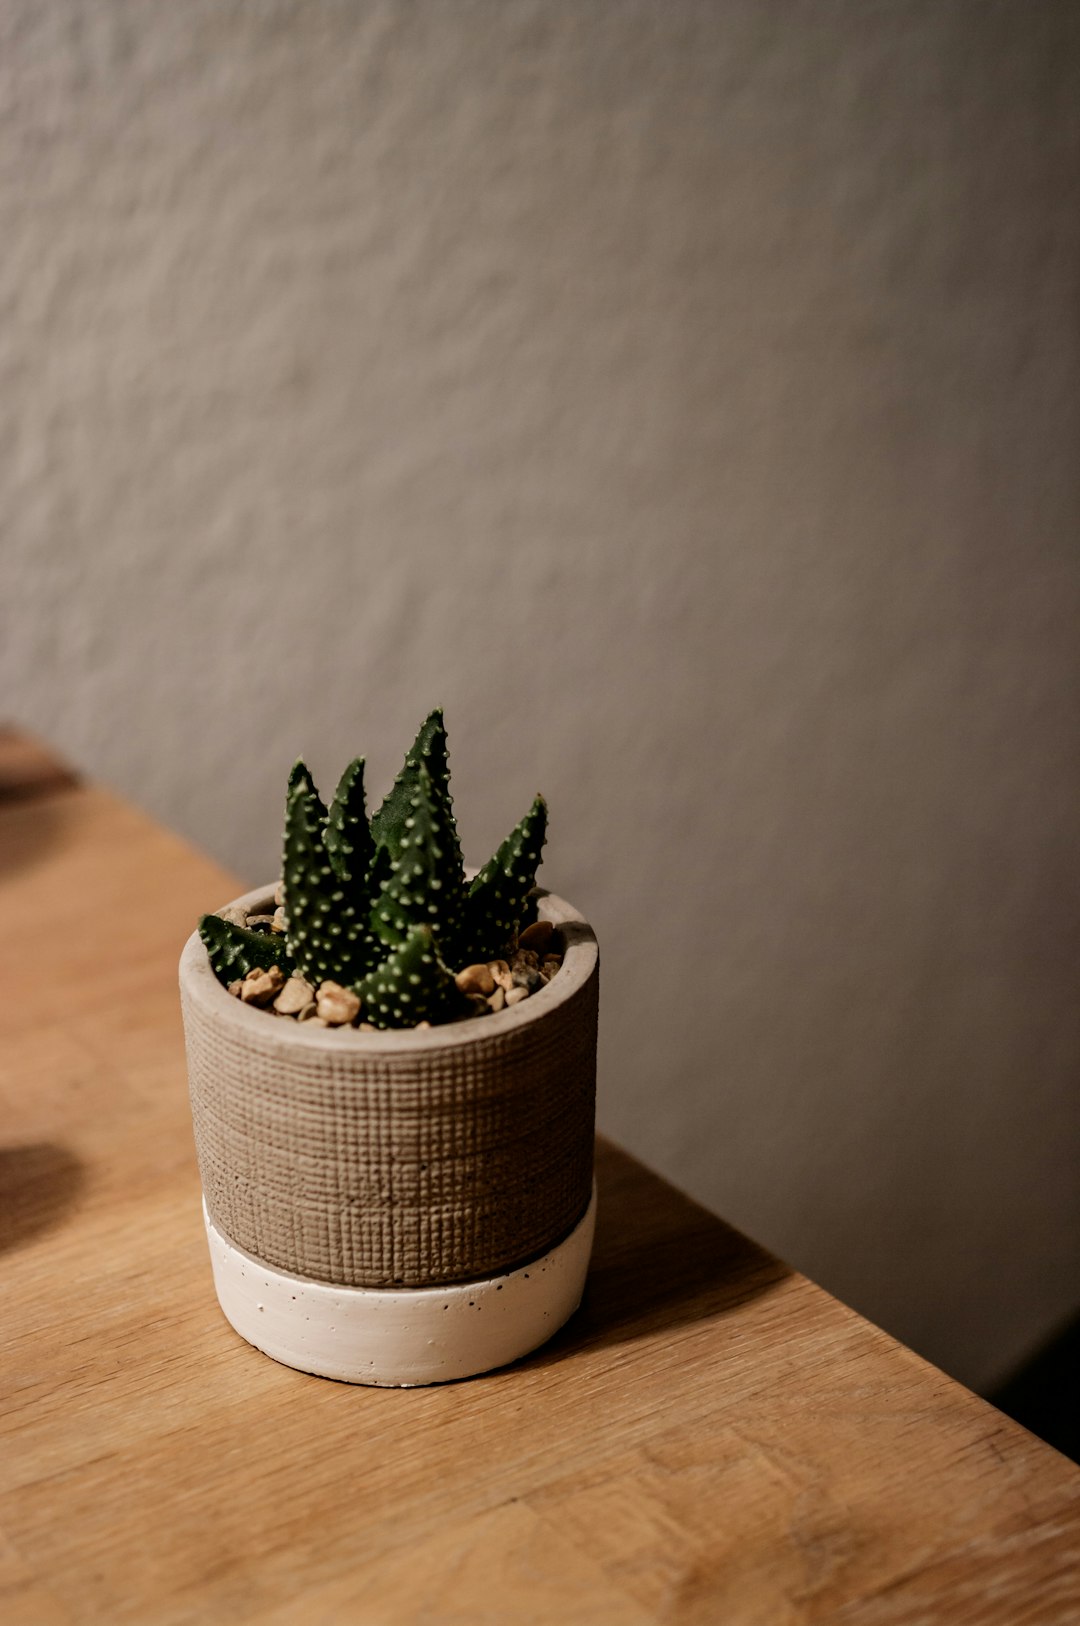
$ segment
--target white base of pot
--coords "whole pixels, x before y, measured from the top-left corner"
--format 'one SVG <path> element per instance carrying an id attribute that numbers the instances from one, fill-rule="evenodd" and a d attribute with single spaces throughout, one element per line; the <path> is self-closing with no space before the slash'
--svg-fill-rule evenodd
<path id="1" fill-rule="evenodd" d="M 427 1385 L 470 1377 L 510 1363 L 539 1347 L 564 1324 L 580 1303 L 595 1231 L 596 1189 L 587 1211 L 575 1229 L 546 1255 L 510 1273 L 448 1287 L 379 1289 L 334 1286 L 273 1269 L 231 1243 L 204 1213 L 217 1295 L 226 1319 L 243 1338 L 277 1361 L 307 1373 L 364 1385 L 404 1387 Z"/>

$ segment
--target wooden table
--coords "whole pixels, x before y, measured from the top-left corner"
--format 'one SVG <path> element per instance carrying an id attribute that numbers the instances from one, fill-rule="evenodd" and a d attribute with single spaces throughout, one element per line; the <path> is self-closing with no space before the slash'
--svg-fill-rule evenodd
<path id="1" fill-rule="evenodd" d="M 0 808 L 0 877 L 4 942 L 1 1152 L 4 1356 L 0 1456 L 0 1620 L 15 1623 L 407 1623 L 699 1624 L 1080 1622 L 1080 1470 L 610 1145 L 600 1147 L 601 1225 L 584 1309 L 549 1347 L 516 1367 L 472 1382 L 418 1391 L 368 1391 L 299 1375 L 242 1344 L 217 1311 L 201 1225 L 175 986 L 177 953 L 197 914 L 240 889 L 230 876 L 115 796 L 67 781 L 47 758 L 8 740 L 8 796 Z"/>

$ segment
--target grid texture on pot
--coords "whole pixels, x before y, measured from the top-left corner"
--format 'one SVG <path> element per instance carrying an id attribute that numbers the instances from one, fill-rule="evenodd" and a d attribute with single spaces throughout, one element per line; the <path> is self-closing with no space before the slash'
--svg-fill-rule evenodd
<path id="1" fill-rule="evenodd" d="M 589 1203 L 592 1177 L 598 967 L 590 932 L 586 975 L 568 979 L 568 993 L 559 998 L 558 979 L 531 999 L 530 1021 L 484 1018 L 449 1029 L 446 1045 L 433 1033 L 423 1046 L 366 1046 L 354 1034 L 326 1035 L 320 1046 L 297 1042 L 295 1027 L 267 1014 L 242 1008 L 218 986 L 182 984 L 195 1138 L 207 1207 L 217 1227 L 239 1246 L 278 1268 L 331 1283 L 360 1286 L 419 1286 L 456 1282 L 508 1270 L 544 1252 L 579 1221 Z"/>

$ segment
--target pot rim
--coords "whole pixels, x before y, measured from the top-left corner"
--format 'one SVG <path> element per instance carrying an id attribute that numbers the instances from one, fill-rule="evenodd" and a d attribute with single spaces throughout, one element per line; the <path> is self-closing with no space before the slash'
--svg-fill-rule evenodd
<path id="1" fill-rule="evenodd" d="M 438 1025 L 427 1030 L 391 1029 L 366 1034 L 350 1026 L 325 1028 L 274 1018 L 262 1009 L 244 1004 L 219 983 L 197 929 L 188 939 L 181 954 L 179 969 L 181 987 L 186 997 L 220 1019 L 231 1020 L 262 1040 L 300 1046 L 314 1052 L 344 1052 L 362 1056 L 399 1054 L 443 1048 L 457 1049 L 481 1040 L 491 1040 L 542 1020 L 580 990 L 595 972 L 598 960 L 598 943 L 591 927 L 574 907 L 557 895 L 538 888 L 538 918 L 548 920 L 561 929 L 565 945 L 563 964 L 555 979 L 516 1005 L 485 1017 Z M 218 908 L 237 906 L 255 914 L 273 911 L 274 885 L 255 888 Z"/>

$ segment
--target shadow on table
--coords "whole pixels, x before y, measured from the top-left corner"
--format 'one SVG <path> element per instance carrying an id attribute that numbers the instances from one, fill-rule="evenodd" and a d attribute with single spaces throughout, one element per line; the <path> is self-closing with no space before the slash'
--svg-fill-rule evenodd
<path id="1" fill-rule="evenodd" d="M 84 1169 L 80 1161 L 63 1146 L 46 1142 L 0 1148 L 0 1254 L 16 1248 L 64 1218 L 73 1205 L 84 1183 Z"/>
<path id="2" fill-rule="evenodd" d="M 60 820 L 55 798 L 77 786 L 77 776 L 42 743 L 12 727 L 0 724 L 0 816 L 0 875 L 28 867 L 46 853 L 54 843 Z"/>
<path id="3" fill-rule="evenodd" d="M 656 1331 L 718 1316 L 774 1288 L 791 1274 L 790 1269 L 619 1149 L 601 1141 L 597 1151 L 598 1216 L 596 1242 L 583 1304 L 564 1330 L 521 1366 L 549 1364 L 578 1348 L 594 1348 L 628 1342 Z"/>
<path id="4" fill-rule="evenodd" d="M 33 802 L 29 799 L 21 799 L 10 803 L 0 796 L 0 880 L 30 868 L 49 855 L 59 835 L 61 822 L 59 810 L 47 801 Z"/>
<path id="5" fill-rule="evenodd" d="M 1080 1369 L 1080 1317 L 1079 1313 L 1051 1339 L 1002 1386 L 988 1397 L 991 1403 L 1061 1453 L 1080 1464 L 1080 1386 L 1076 1380 Z"/>

